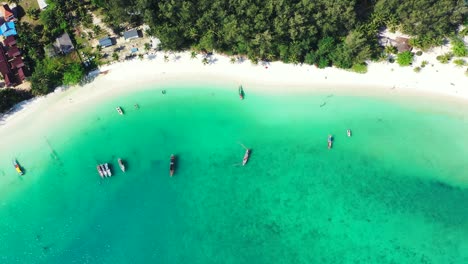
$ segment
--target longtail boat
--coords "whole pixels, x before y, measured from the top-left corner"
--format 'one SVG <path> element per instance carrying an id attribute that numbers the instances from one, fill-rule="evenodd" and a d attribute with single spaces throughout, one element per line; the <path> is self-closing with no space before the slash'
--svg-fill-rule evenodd
<path id="1" fill-rule="evenodd" d="M 125 166 L 121 158 L 118 158 L 118 162 L 120 169 L 121 167 L 122 172 L 125 172 L 126 170 Z"/>
<path id="2" fill-rule="evenodd" d="M 246 150 L 245 154 L 243 158 L 242 166 L 245 166 L 246 165 L 248 161 L 250 156 L 251 150 L 246 148 Z"/>
<path id="3" fill-rule="evenodd" d="M 328 137 L 328 148 L 331 149 L 333 144 L 333 137 L 334 136 L 330 135 Z"/>
<path id="4" fill-rule="evenodd" d="M 123 115 L 124 114 L 122 109 L 119 105 L 119 107 L 116 107 L 117 112 L 121 115 Z"/>
<path id="5" fill-rule="evenodd" d="M 13 164 L 15 168 L 15 169 L 19 175 L 23 175 L 24 173 L 16 160 L 13 160 Z"/>
<path id="6" fill-rule="evenodd" d="M 239 91 L 239 95 L 241 100 L 245 99 L 244 98 L 244 93 L 242 85 L 240 85 L 238 89 Z"/>
<path id="7" fill-rule="evenodd" d="M 105 177 L 111 176 L 107 174 L 107 171 L 102 163 L 101 165 L 100 163 L 99 167 L 102 172 L 104 176 Z"/>
<path id="8" fill-rule="evenodd" d="M 352 136 L 352 133 L 350 129 L 348 129 L 347 132 L 347 136 L 350 137 Z"/>
<path id="9" fill-rule="evenodd" d="M 174 175 L 175 171 L 175 156 L 173 153 L 170 158 L 170 177 L 172 177 Z"/>
<path id="10" fill-rule="evenodd" d="M 108 164 L 109 163 L 105 163 L 104 166 L 107 173 L 110 178 L 112 175 L 110 168 Z"/>
<path id="11" fill-rule="evenodd" d="M 97 165 L 97 170 L 101 178 L 104 178 L 104 173 L 100 165 Z"/>

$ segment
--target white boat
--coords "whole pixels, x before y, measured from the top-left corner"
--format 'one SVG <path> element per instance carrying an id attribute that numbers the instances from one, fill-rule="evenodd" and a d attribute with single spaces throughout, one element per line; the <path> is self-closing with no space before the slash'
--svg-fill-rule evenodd
<path id="1" fill-rule="evenodd" d="M 119 166 L 124 173 L 126 169 L 124 164 L 121 158 L 118 158 L 118 162 Z"/>
<path id="2" fill-rule="evenodd" d="M 107 171 L 106 170 L 103 164 L 100 164 L 99 166 L 104 176 L 104 177 L 108 177 Z"/>
<path id="3" fill-rule="evenodd" d="M 104 165 L 107 173 L 109 177 L 112 176 L 111 170 L 110 169 L 108 163 L 105 163 Z"/>
<path id="4" fill-rule="evenodd" d="M 122 109 L 120 106 L 116 108 L 117 112 L 121 115 L 123 115 L 124 114 Z"/>
<path id="5" fill-rule="evenodd" d="M 98 166 L 97 164 L 97 169 L 100 176 L 102 179 L 104 176 L 104 174 L 102 169 L 99 164 Z"/>
<path id="6" fill-rule="evenodd" d="M 352 136 L 352 133 L 350 129 L 348 129 L 347 132 L 347 136 L 350 137 Z"/>

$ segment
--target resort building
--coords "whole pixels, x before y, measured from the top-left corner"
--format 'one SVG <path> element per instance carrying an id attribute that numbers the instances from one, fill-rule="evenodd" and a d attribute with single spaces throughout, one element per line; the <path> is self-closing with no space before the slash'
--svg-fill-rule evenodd
<path id="1" fill-rule="evenodd" d="M 10 47 L 11 47 L 17 44 L 15 37 L 13 36 L 9 36 L 5 38 L 4 41 L 4 45 Z"/>
<path id="2" fill-rule="evenodd" d="M 14 14 L 10 8 L 8 4 L 2 4 L 4 5 L 0 5 L 0 14 L 6 22 L 12 21 L 16 21 Z"/>
<path id="3" fill-rule="evenodd" d="M 6 22 L 1 25 L 0 28 L 0 35 L 3 35 L 4 37 L 13 36 L 17 35 L 17 34 L 14 22 L 10 21 L 11 22 Z"/>
<path id="4" fill-rule="evenodd" d="M 46 3 L 46 0 L 37 0 L 39 7 L 42 11 L 43 10 L 49 5 Z"/>
<path id="5" fill-rule="evenodd" d="M 125 40 L 129 40 L 133 39 L 140 38 L 140 36 L 138 32 L 138 30 L 134 29 L 127 31 L 123 33 L 124 37 Z"/>
<path id="6" fill-rule="evenodd" d="M 74 46 L 71 40 L 69 35 L 66 32 L 57 38 L 55 43 L 54 46 L 58 51 L 58 52 L 63 54 L 67 54 L 73 51 L 74 50 Z"/>
<path id="7" fill-rule="evenodd" d="M 108 47 L 114 45 L 112 39 L 110 37 L 106 37 L 99 40 L 99 46 L 104 47 L 102 48 Z"/>
<path id="8" fill-rule="evenodd" d="M 12 58 L 15 57 L 20 56 L 20 54 L 21 54 L 19 49 L 17 48 L 19 47 L 13 46 L 9 48 L 7 52 L 8 56 Z"/>
<path id="9" fill-rule="evenodd" d="M 9 36 L 4 40 L 5 46 L 0 44 L 0 72 L 3 76 L 6 88 L 8 87 L 19 84 L 26 79 L 25 69 L 25 65 L 23 60 L 21 56 L 21 52 L 16 45 L 16 40 L 13 36 Z"/>
<path id="10" fill-rule="evenodd" d="M 394 44 L 398 51 L 398 52 L 411 51 L 412 49 L 412 48 L 409 44 L 409 39 L 407 38 L 401 37 L 397 37 L 394 42 L 396 44 Z"/>

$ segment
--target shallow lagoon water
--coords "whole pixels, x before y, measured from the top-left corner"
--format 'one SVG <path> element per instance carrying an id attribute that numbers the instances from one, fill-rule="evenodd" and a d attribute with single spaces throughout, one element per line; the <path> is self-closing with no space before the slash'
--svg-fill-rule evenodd
<path id="1" fill-rule="evenodd" d="M 52 124 L 48 129 L 35 131 L 33 136 L 14 146 L 3 141 L 0 166 L 0 262 L 9 263 L 468 263 L 468 134 L 467 113 L 452 115 L 434 108 L 420 107 L 381 98 L 357 97 L 334 94 L 276 94 L 246 91 L 246 100 L 239 101 L 236 88 L 208 87 L 168 86 L 120 96 Z M 112 163 L 115 177 L 101 180 L 94 166 L 105 162 Z M 172 179 L 168 174 L 169 157 L 173 153 L 178 156 L 177 173 Z M 11 164 L 13 154 L 27 171 L 24 177 L 16 176 Z M 248 166 L 239 166 L 244 153 L 241 143 L 253 149 Z M 127 160 L 128 172 L 123 174 L 118 170 L 117 157 Z M 334 134 L 334 149 L 327 150 L 327 134 Z M 120 117 L 114 109 L 119 104 L 126 114 Z M 347 128 L 354 130 L 351 139 L 346 136 Z"/>

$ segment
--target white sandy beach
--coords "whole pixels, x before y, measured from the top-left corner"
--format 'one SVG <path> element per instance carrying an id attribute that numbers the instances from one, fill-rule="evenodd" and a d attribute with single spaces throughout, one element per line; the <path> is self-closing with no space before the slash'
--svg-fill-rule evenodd
<path id="1" fill-rule="evenodd" d="M 82 87 L 73 87 L 63 91 L 58 91 L 49 95 L 20 106 L 20 111 L 13 111 L 8 115 L 4 116 L 0 124 L 1 128 L 0 135 L 14 130 L 18 131 L 22 124 L 30 117 L 36 118 L 40 116 L 48 120 L 82 109 L 107 98 L 140 89 L 146 89 L 162 82 L 218 82 L 236 87 L 240 84 L 247 88 L 247 92 L 253 89 L 263 89 L 270 92 L 280 91 L 285 92 L 281 87 L 288 87 L 287 92 L 300 92 L 315 91 L 338 92 L 361 95 L 371 94 L 376 95 L 392 95 L 440 97 L 465 103 L 468 98 L 468 78 L 464 73 L 466 68 L 459 68 L 452 64 L 441 64 L 435 59 L 438 54 L 446 51 L 441 50 L 416 56 L 412 67 L 401 67 L 396 63 L 370 63 L 366 74 L 359 74 L 335 68 L 318 69 L 314 66 L 285 64 L 280 62 L 254 65 L 248 60 L 241 62 L 231 63 L 229 57 L 219 54 L 215 54 L 208 57 L 210 63 L 204 66 L 202 62 L 202 55 L 198 54 L 196 59 L 192 59 L 189 52 L 177 53 L 170 53 L 158 52 L 143 59 L 135 59 L 131 61 L 116 63 L 102 67 L 100 71 L 109 71 L 104 75 L 99 75 L 91 82 Z M 413 68 L 420 65 L 424 59 L 430 63 L 419 73 L 414 73 Z M 164 55 L 169 55 L 169 61 L 164 61 Z"/>

